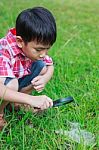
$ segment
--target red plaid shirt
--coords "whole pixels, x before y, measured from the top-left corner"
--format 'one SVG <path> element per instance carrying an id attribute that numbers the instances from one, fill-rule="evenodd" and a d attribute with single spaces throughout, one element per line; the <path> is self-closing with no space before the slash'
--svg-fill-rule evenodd
<path id="1" fill-rule="evenodd" d="M 17 46 L 16 41 L 16 32 L 15 28 L 11 28 L 13 29 L 10 29 L 6 36 L 7 37 L 5 37 L 1 39 L 0 40 L 0 77 L 10 77 L 15 78 L 15 77 L 19 78 L 29 74 L 31 73 L 30 70 L 31 65 L 33 61 L 26 57 L 20 48 Z M 53 63 L 51 58 L 47 55 L 44 59 L 44 62 L 48 65 L 52 65 Z"/>

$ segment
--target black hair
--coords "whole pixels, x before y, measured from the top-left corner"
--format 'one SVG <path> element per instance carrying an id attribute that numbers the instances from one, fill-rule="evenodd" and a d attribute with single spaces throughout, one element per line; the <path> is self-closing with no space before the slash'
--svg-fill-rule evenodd
<path id="1" fill-rule="evenodd" d="M 32 41 L 36 41 L 37 43 L 41 43 L 45 45 L 50 44 L 48 45 L 53 45 L 53 44 L 56 40 L 57 33 L 56 28 L 56 23 L 54 18 L 52 14 L 48 9 L 41 7 L 33 7 L 35 8 L 30 8 L 22 11 L 18 16 L 16 20 L 16 34 L 17 36 L 21 36 L 25 43 Z"/>

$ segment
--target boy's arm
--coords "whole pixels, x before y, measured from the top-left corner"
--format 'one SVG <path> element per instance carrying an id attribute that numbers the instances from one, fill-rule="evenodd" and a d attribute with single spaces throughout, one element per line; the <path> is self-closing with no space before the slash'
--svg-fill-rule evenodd
<path id="1" fill-rule="evenodd" d="M 1 83 L 0 84 L 0 97 L 2 101 L 13 102 L 21 103 L 23 104 L 27 104 L 33 107 L 36 107 L 41 109 L 45 109 L 52 106 L 53 104 L 52 100 L 48 97 L 44 95 L 40 96 L 32 96 L 24 93 L 18 92 L 7 87 Z"/>
<path id="2" fill-rule="evenodd" d="M 45 62 L 47 69 L 46 73 L 43 75 L 43 76 L 45 80 L 45 84 L 50 80 L 53 74 L 54 70 L 53 62 L 52 58 L 48 55 L 46 55 L 43 59 L 44 63 Z"/>
<path id="3" fill-rule="evenodd" d="M 53 74 L 54 70 L 54 66 L 53 65 L 49 65 L 48 67 L 47 65 L 47 70 L 45 74 L 44 75 L 40 75 L 34 78 L 31 83 L 32 83 L 33 86 L 36 91 L 41 92 L 44 88 L 46 84 L 51 78 Z"/>
<path id="4" fill-rule="evenodd" d="M 52 65 L 48 66 L 47 65 L 47 70 L 45 74 L 43 76 L 45 80 L 46 83 L 50 80 L 53 75 L 54 70 L 54 66 Z"/>

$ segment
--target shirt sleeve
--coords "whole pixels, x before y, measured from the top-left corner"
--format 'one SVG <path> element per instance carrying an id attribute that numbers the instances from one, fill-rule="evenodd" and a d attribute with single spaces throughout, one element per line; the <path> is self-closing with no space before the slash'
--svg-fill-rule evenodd
<path id="1" fill-rule="evenodd" d="M 8 52 L 7 51 L 2 49 L 2 51 L 0 48 L 0 77 L 13 77 L 14 78 L 15 77 L 11 68 L 11 63 Z"/>
<path id="2" fill-rule="evenodd" d="M 53 65 L 53 61 L 52 58 L 47 55 L 46 55 L 43 60 L 44 61 L 46 65 Z"/>

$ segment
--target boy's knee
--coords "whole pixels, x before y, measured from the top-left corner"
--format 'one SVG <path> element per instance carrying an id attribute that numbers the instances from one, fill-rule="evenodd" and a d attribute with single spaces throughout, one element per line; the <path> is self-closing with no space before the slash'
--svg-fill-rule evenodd
<path id="1" fill-rule="evenodd" d="M 6 85 L 8 87 L 13 90 L 18 91 L 18 80 L 17 79 L 13 79 L 9 81 Z"/>
<path id="2" fill-rule="evenodd" d="M 45 64 L 42 60 L 39 60 L 34 63 L 33 64 L 31 71 L 36 73 L 35 74 L 34 76 L 41 75 L 45 74 L 47 70 L 47 66 Z"/>

